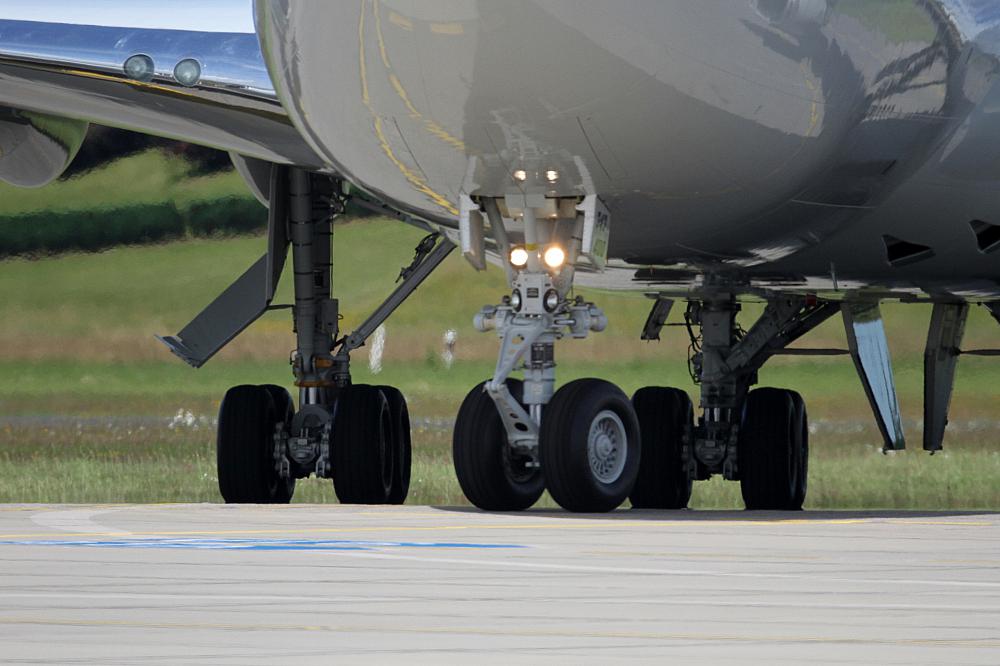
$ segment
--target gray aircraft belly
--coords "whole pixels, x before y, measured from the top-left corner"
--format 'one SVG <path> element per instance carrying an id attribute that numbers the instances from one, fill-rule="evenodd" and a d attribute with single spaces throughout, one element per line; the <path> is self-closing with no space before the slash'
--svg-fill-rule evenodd
<path id="1" fill-rule="evenodd" d="M 316 151 L 355 181 L 404 207 L 452 225 L 458 196 L 542 191 L 550 196 L 601 195 L 613 215 L 611 255 L 625 272 L 595 279 L 606 286 L 690 284 L 694 273 L 722 273 L 771 287 L 821 290 L 865 284 L 900 290 L 997 293 L 994 259 L 978 251 L 969 220 L 1000 220 L 1000 209 L 986 139 L 995 136 L 990 103 L 997 65 L 994 24 L 1000 12 L 994 3 L 949 1 L 877 3 L 684 1 L 615 3 L 561 0 L 315 3 L 280 0 L 257 3 L 258 25 L 273 80 L 287 112 Z M 934 248 L 933 257 L 907 267 L 887 264 L 884 234 Z"/>

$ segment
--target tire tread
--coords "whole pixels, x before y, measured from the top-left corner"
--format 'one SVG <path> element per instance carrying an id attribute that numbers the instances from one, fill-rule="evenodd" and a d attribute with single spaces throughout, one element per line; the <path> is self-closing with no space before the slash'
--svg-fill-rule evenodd
<path id="1" fill-rule="evenodd" d="M 388 488 L 383 485 L 382 475 L 383 455 L 387 452 L 377 445 L 379 438 L 390 434 L 381 432 L 383 426 L 382 411 L 388 408 L 385 397 L 377 387 L 366 385 L 353 385 L 342 390 L 337 402 L 331 450 L 333 486 L 339 501 L 344 504 L 385 504 L 388 498 Z"/>
<path id="2" fill-rule="evenodd" d="M 456 476 L 467 499 L 478 508 L 489 511 L 520 511 L 531 507 L 538 499 L 544 490 L 544 481 L 540 472 L 526 482 L 518 482 L 510 478 L 504 470 L 503 447 L 507 445 L 505 428 L 493 400 L 484 389 L 485 382 L 473 388 L 462 403 L 456 420 L 453 438 L 453 457 Z M 523 385 L 519 380 L 507 380 L 508 387 L 515 399 L 521 400 Z"/>
<path id="3" fill-rule="evenodd" d="M 639 424 L 630 400 L 617 386 L 601 379 L 586 378 L 569 382 L 558 390 L 544 410 L 540 435 L 540 456 L 547 489 L 555 501 L 566 510 L 576 512 L 606 512 L 615 509 L 625 500 L 632 489 L 641 463 L 641 438 Z M 595 414 L 603 408 L 613 408 L 628 430 L 628 450 L 625 469 L 610 489 L 593 480 L 586 450 L 586 438 L 590 425 L 589 418 L 581 420 L 581 415 Z"/>
<path id="4" fill-rule="evenodd" d="M 227 503 L 281 503 L 289 500 L 274 492 L 277 473 L 274 469 L 268 444 L 275 421 L 275 409 L 272 397 L 265 388 L 251 385 L 240 385 L 229 389 L 223 399 L 219 414 L 216 445 L 217 469 L 220 492 Z"/>
<path id="5" fill-rule="evenodd" d="M 748 393 L 746 404 L 746 415 L 740 435 L 739 452 L 739 467 L 741 491 L 747 510 L 788 510 L 795 490 L 790 460 L 793 453 L 792 429 L 794 425 L 794 408 L 791 393 L 783 389 L 769 388 L 760 388 Z"/>
<path id="6" fill-rule="evenodd" d="M 692 490 L 692 482 L 683 466 L 683 439 L 685 426 L 691 426 L 693 406 L 687 392 L 677 388 L 652 386 L 639 389 L 631 398 L 639 422 L 642 442 L 642 457 L 638 475 L 630 497 L 633 508 L 668 509 L 682 509 L 687 507 Z"/>

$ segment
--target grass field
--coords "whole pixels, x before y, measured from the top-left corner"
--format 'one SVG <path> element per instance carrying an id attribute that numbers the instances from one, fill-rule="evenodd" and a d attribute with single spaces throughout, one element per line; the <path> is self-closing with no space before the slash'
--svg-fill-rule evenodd
<path id="1" fill-rule="evenodd" d="M 0 182 L 0 214 L 12 216 L 50 210 L 87 210 L 120 208 L 129 205 L 170 202 L 183 210 L 195 203 L 231 197 L 245 197 L 249 194 L 243 180 L 234 170 L 193 177 L 189 174 L 190 166 L 184 160 L 160 150 L 149 151 L 111 162 L 80 177 L 57 181 L 42 188 L 19 188 Z"/>
<path id="2" fill-rule="evenodd" d="M 237 383 L 291 382 L 287 359 L 293 344 L 287 310 L 266 315 L 202 370 L 187 369 L 152 338 L 155 333 L 173 333 L 263 252 L 263 238 L 245 237 L 226 240 L 195 240 L 30 261 L 18 259 L 0 263 L 0 502 L 216 501 L 212 421 L 225 388 Z M 931 457 L 920 451 L 921 357 L 929 311 L 922 306 L 885 305 L 911 451 L 882 456 L 872 418 L 849 359 L 777 359 L 761 373 L 762 384 L 796 388 L 807 398 L 813 427 L 809 506 L 815 508 L 1000 508 L 1000 420 L 995 418 L 997 361 L 979 358 L 962 359 L 945 453 Z M 470 320 L 480 305 L 494 302 L 505 289 L 498 269 L 477 275 L 454 254 L 388 322 L 383 372 L 375 378 L 369 373 L 365 349 L 355 355 L 355 381 L 397 384 L 407 395 L 416 424 L 412 503 L 463 504 L 450 464 L 450 422 L 467 390 L 490 373 L 496 349 L 496 336 L 475 333 Z M 630 392 L 643 385 L 674 385 L 692 389 L 685 362 L 688 341 L 681 328 L 668 328 L 661 343 L 642 343 L 637 337 L 649 304 L 641 295 L 588 293 L 606 309 L 612 322 L 607 332 L 559 345 L 560 381 L 582 376 L 604 376 Z M 395 223 L 374 221 L 343 224 L 335 232 L 335 291 L 343 297 L 344 331 L 350 330 L 392 287 L 397 267 L 408 263 L 421 232 Z M 738 484 L 714 481 L 696 485 L 693 507 L 740 507 Z M 966 347 L 994 346 L 997 325 L 978 308 L 970 316 Z M 295 501 L 335 502 L 329 481 L 301 481 Z M 829 322 L 801 343 L 805 345 L 844 346 L 840 320 Z M 450 369 L 441 361 L 442 335 L 447 328 L 458 331 L 457 360 Z M 290 301 L 289 284 L 281 285 L 278 301 Z M 748 321 L 760 305 L 746 306 Z"/>

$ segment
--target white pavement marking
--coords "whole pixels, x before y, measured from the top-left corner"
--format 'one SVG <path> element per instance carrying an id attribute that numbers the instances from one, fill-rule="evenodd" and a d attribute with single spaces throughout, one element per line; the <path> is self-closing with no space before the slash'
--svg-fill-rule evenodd
<path id="1" fill-rule="evenodd" d="M 95 522 L 91 519 L 95 516 L 121 510 L 117 508 L 112 509 L 104 508 L 97 509 L 91 508 L 84 509 L 60 510 L 53 511 L 49 510 L 38 513 L 31 516 L 31 521 L 38 525 L 64 532 L 92 534 L 100 534 L 104 536 L 129 536 L 131 532 L 110 528 Z"/>
<path id="2" fill-rule="evenodd" d="M 797 580 L 821 580 L 826 582 L 849 583 L 869 585 L 879 584 L 945 586 L 1000 589 L 1000 582 L 920 579 L 868 578 L 827 577 L 820 574 L 790 574 L 755 572 L 741 572 L 689 569 L 643 568 L 614 566 L 614 574 L 621 574 L 739 578 Z M 489 560 L 466 558 L 445 558 L 403 555 L 368 551 L 322 551 L 324 555 L 381 559 L 405 560 L 446 564 L 550 570 L 591 573 L 608 573 L 608 567 L 598 566 L 503 560 Z"/>

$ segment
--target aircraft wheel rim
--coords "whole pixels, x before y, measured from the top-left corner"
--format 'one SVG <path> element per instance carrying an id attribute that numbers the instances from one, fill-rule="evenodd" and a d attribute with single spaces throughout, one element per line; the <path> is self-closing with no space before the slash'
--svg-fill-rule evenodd
<path id="1" fill-rule="evenodd" d="M 625 426 L 620 417 L 613 410 L 602 410 L 592 420 L 588 435 L 588 459 L 593 476 L 602 483 L 611 484 L 618 480 L 624 470 L 627 456 L 627 434 Z"/>

